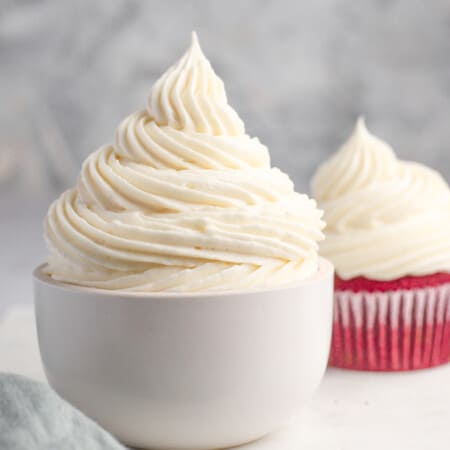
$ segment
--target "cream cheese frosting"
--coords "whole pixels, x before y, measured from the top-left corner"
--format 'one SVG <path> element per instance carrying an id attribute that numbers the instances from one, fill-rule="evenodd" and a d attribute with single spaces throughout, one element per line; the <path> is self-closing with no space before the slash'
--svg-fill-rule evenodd
<path id="1" fill-rule="evenodd" d="M 335 264 L 337 275 L 344 279 L 362 276 L 376 280 L 392 280 L 408 275 L 424 275 L 439 272 L 450 272 L 450 188 L 439 173 L 421 164 L 399 160 L 390 146 L 370 133 L 360 117 L 351 136 L 332 157 L 320 166 L 313 178 L 311 188 L 313 196 L 325 212 L 324 219 L 327 224 L 325 241 L 320 246 L 321 253 Z"/>
<path id="2" fill-rule="evenodd" d="M 323 237 L 322 213 L 317 207 L 315 201 L 302 194 L 296 193 L 289 177 L 277 168 L 271 168 L 268 150 L 258 139 L 247 136 L 242 120 L 228 103 L 223 83 L 217 76 L 199 46 L 197 38 L 194 33 L 191 45 L 183 57 L 156 82 L 149 96 L 146 110 L 133 113 L 117 127 L 114 145 L 106 145 L 95 152 L 84 162 L 76 187 L 64 193 L 50 207 L 45 224 L 45 235 L 49 250 L 47 273 L 57 280 L 97 288 L 142 291 L 179 291 L 222 290 L 274 286 L 307 278 L 318 269 L 318 243 Z"/>

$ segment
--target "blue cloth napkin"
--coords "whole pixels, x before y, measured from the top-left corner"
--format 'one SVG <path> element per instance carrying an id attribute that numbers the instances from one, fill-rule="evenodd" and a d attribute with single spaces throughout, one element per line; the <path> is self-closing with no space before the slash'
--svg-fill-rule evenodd
<path id="1" fill-rule="evenodd" d="M 48 386 L 19 375 L 4 373 L 0 373 L 0 450 L 127 450 L 108 433 L 60 397 Z"/>

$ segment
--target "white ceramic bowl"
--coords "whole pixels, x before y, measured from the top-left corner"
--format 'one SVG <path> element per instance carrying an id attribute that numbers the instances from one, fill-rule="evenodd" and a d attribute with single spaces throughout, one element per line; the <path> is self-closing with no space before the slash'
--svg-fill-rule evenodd
<path id="1" fill-rule="evenodd" d="M 40 351 L 48 380 L 57 392 L 103 426 L 123 442 L 134 447 L 158 449 L 208 449 L 228 447 L 256 439 L 282 426 L 313 393 L 319 385 L 327 364 L 332 324 L 333 267 L 322 258 L 319 272 L 309 280 L 285 288 L 219 293 L 130 293 L 78 287 L 54 281 L 42 273 L 42 265 L 34 271 L 35 304 Z"/>

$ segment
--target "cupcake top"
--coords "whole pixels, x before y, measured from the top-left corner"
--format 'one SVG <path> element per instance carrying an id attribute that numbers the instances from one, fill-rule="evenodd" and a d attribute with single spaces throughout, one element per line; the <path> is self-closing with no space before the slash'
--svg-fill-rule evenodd
<path id="1" fill-rule="evenodd" d="M 295 192 L 292 180 L 277 168 L 271 168 L 268 150 L 258 139 L 247 136 L 242 120 L 228 104 L 223 84 L 202 52 L 194 33 L 190 47 L 178 63 L 168 69 L 152 88 L 145 110 L 130 115 L 117 128 L 114 144 L 101 147 L 84 162 L 76 187 L 64 193 L 50 207 L 45 224 L 45 235 L 49 251 L 47 273 L 57 280 L 98 288 L 143 291 L 173 290 L 178 291 L 218 290 L 272 286 L 306 278 L 318 270 L 318 241 L 323 238 L 322 212 L 317 209 L 315 201 Z"/>
<path id="2" fill-rule="evenodd" d="M 325 241 L 321 245 L 321 253 L 334 263 L 338 275 L 344 280 L 360 276 L 376 280 L 392 280 L 408 275 L 425 275 L 440 272 L 450 272 L 450 192 L 448 184 L 437 172 L 421 164 L 399 160 L 390 146 L 370 133 L 360 117 L 351 136 L 333 156 L 320 166 L 313 178 L 311 187 L 313 196 L 325 212 L 324 218 L 327 224 Z"/>

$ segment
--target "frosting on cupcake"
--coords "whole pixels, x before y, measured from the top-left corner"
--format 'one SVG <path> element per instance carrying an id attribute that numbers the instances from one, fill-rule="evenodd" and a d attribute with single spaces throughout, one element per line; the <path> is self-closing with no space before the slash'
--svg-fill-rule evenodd
<path id="1" fill-rule="evenodd" d="M 323 238 L 322 212 L 316 207 L 315 201 L 295 192 L 292 180 L 277 168 L 271 168 L 268 150 L 258 139 L 247 136 L 242 121 L 228 103 L 223 83 L 214 72 L 201 50 L 194 33 L 191 45 L 183 57 L 158 80 L 151 91 L 146 110 L 129 115 L 117 128 L 114 145 L 106 145 L 95 152 L 84 162 L 76 187 L 66 192 L 50 207 L 45 224 L 45 234 L 49 250 L 47 271 L 54 279 L 97 288 L 148 291 L 172 290 L 179 291 L 218 290 L 272 286 L 303 279 L 316 272 L 318 263 L 318 241 Z"/>
<path id="2" fill-rule="evenodd" d="M 370 133 L 360 117 L 351 136 L 332 157 L 320 166 L 312 180 L 312 194 L 325 212 L 324 218 L 327 224 L 325 241 L 321 245 L 321 253 L 335 264 L 337 274 L 344 279 L 362 276 L 377 280 L 390 280 L 409 275 L 421 275 L 450 271 L 450 192 L 448 184 L 437 172 L 421 164 L 399 160 L 390 146 Z"/>

